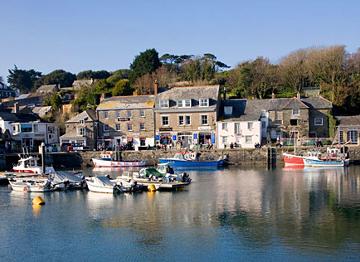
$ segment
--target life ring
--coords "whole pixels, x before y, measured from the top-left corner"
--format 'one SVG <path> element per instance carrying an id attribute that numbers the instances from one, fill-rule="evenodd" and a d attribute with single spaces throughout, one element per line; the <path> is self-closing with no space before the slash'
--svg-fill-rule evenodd
<path id="1" fill-rule="evenodd" d="M 28 187 L 26 186 L 24 186 L 23 190 L 24 192 L 28 192 Z"/>

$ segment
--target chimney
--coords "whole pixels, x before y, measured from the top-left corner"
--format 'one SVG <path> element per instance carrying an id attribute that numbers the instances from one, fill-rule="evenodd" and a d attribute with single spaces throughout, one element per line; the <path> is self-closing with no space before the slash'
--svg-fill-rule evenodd
<path id="1" fill-rule="evenodd" d="M 276 93 L 272 92 L 272 99 L 273 99 L 277 98 L 275 96 L 275 94 Z"/>
<path id="2" fill-rule="evenodd" d="M 226 98 L 226 88 L 224 85 L 223 90 L 223 99 L 225 102 Z"/>
<path id="3" fill-rule="evenodd" d="M 154 85 L 154 95 L 156 96 L 158 93 L 158 89 L 159 85 L 157 80 L 155 78 Z"/>
<path id="4" fill-rule="evenodd" d="M 105 93 L 102 93 L 100 97 L 100 104 L 105 98 Z"/>
<path id="5" fill-rule="evenodd" d="M 14 114 L 19 113 L 19 105 L 17 102 L 15 103 L 14 104 L 13 112 L 16 113 Z"/>
<path id="6" fill-rule="evenodd" d="M 299 99 L 300 101 L 301 97 L 300 92 L 297 92 L 297 99 Z"/>

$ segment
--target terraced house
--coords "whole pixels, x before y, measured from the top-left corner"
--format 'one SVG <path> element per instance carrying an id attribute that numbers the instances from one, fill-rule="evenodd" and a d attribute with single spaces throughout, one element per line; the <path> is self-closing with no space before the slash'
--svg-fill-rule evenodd
<path id="1" fill-rule="evenodd" d="M 219 88 L 218 84 L 213 86 L 174 87 L 166 91 L 159 93 L 156 98 L 155 115 L 156 143 L 175 146 L 176 143 L 180 143 L 184 147 L 191 147 L 200 144 L 216 144 L 216 125 L 219 100 L 220 100 Z"/>
<path id="2" fill-rule="evenodd" d="M 137 149 L 146 148 L 154 146 L 154 114 L 153 109 L 155 101 L 155 96 L 151 95 L 142 95 L 140 96 L 120 96 L 104 99 L 99 105 L 96 110 L 99 121 L 98 144 L 98 148 L 109 149 L 113 149 L 117 146 L 124 145 L 130 143 Z"/>

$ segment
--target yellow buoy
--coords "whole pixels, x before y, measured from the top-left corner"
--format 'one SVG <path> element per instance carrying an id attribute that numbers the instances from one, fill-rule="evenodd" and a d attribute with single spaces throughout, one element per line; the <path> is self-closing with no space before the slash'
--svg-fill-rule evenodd
<path id="1" fill-rule="evenodd" d="M 35 205 L 45 205 L 45 202 L 43 198 L 39 196 L 37 196 L 32 200 L 32 204 Z"/>
<path id="2" fill-rule="evenodd" d="M 150 184 L 148 187 L 148 191 L 151 192 L 155 192 L 156 190 L 156 188 L 154 184 Z"/>

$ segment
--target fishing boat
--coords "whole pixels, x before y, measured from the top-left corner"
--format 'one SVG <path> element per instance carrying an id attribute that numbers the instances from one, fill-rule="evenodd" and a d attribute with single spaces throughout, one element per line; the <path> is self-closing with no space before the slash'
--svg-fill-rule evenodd
<path id="1" fill-rule="evenodd" d="M 346 153 L 342 152 L 341 148 L 328 147 L 326 153 L 324 153 L 324 154 L 319 151 L 309 151 L 307 156 L 304 157 L 304 165 L 307 167 L 341 167 L 348 166 L 350 161 Z"/>
<path id="2" fill-rule="evenodd" d="M 51 181 L 48 179 L 35 179 L 24 178 L 20 179 L 10 179 L 9 182 L 11 187 L 13 191 L 22 192 L 35 192 L 40 193 L 54 191 L 54 187 L 52 185 Z"/>
<path id="3" fill-rule="evenodd" d="M 147 165 L 147 163 L 145 160 L 133 161 L 120 161 L 114 160 L 111 153 L 104 153 L 100 155 L 100 158 L 92 158 L 92 161 L 95 167 L 143 167 Z"/>
<path id="4" fill-rule="evenodd" d="M 192 152 L 179 152 L 174 155 L 174 157 L 166 158 L 161 158 L 159 159 L 159 163 L 165 163 L 169 164 L 171 167 L 219 167 L 227 165 L 227 156 L 223 156 L 221 157 L 217 160 L 200 160 L 200 153 Z"/>
<path id="5" fill-rule="evenodd" d="M 29 155 L 23 155 L 19 154 L 20 159 L 18 161 L 17 165 L 13 166 L 13 171 L 17 173 L 29 174 L 31 176 L 39 174 L 42 174 L 42 166 L 39 166 L 38 163 L 39 158 Z M 50 173 L 55 172 L 54 168 L 52 167 L 45 167 L 45 174 L 49 174 Z"/>
<path id="6" fill-rule="evenodd" d="M 283 160 L 286 168 L 287 167 L 291 167 L 296 166 L 303 167 L 305 165 L 304 158 L 302 155 L 291 154 L 287 153 L 283 153 Z"/>

